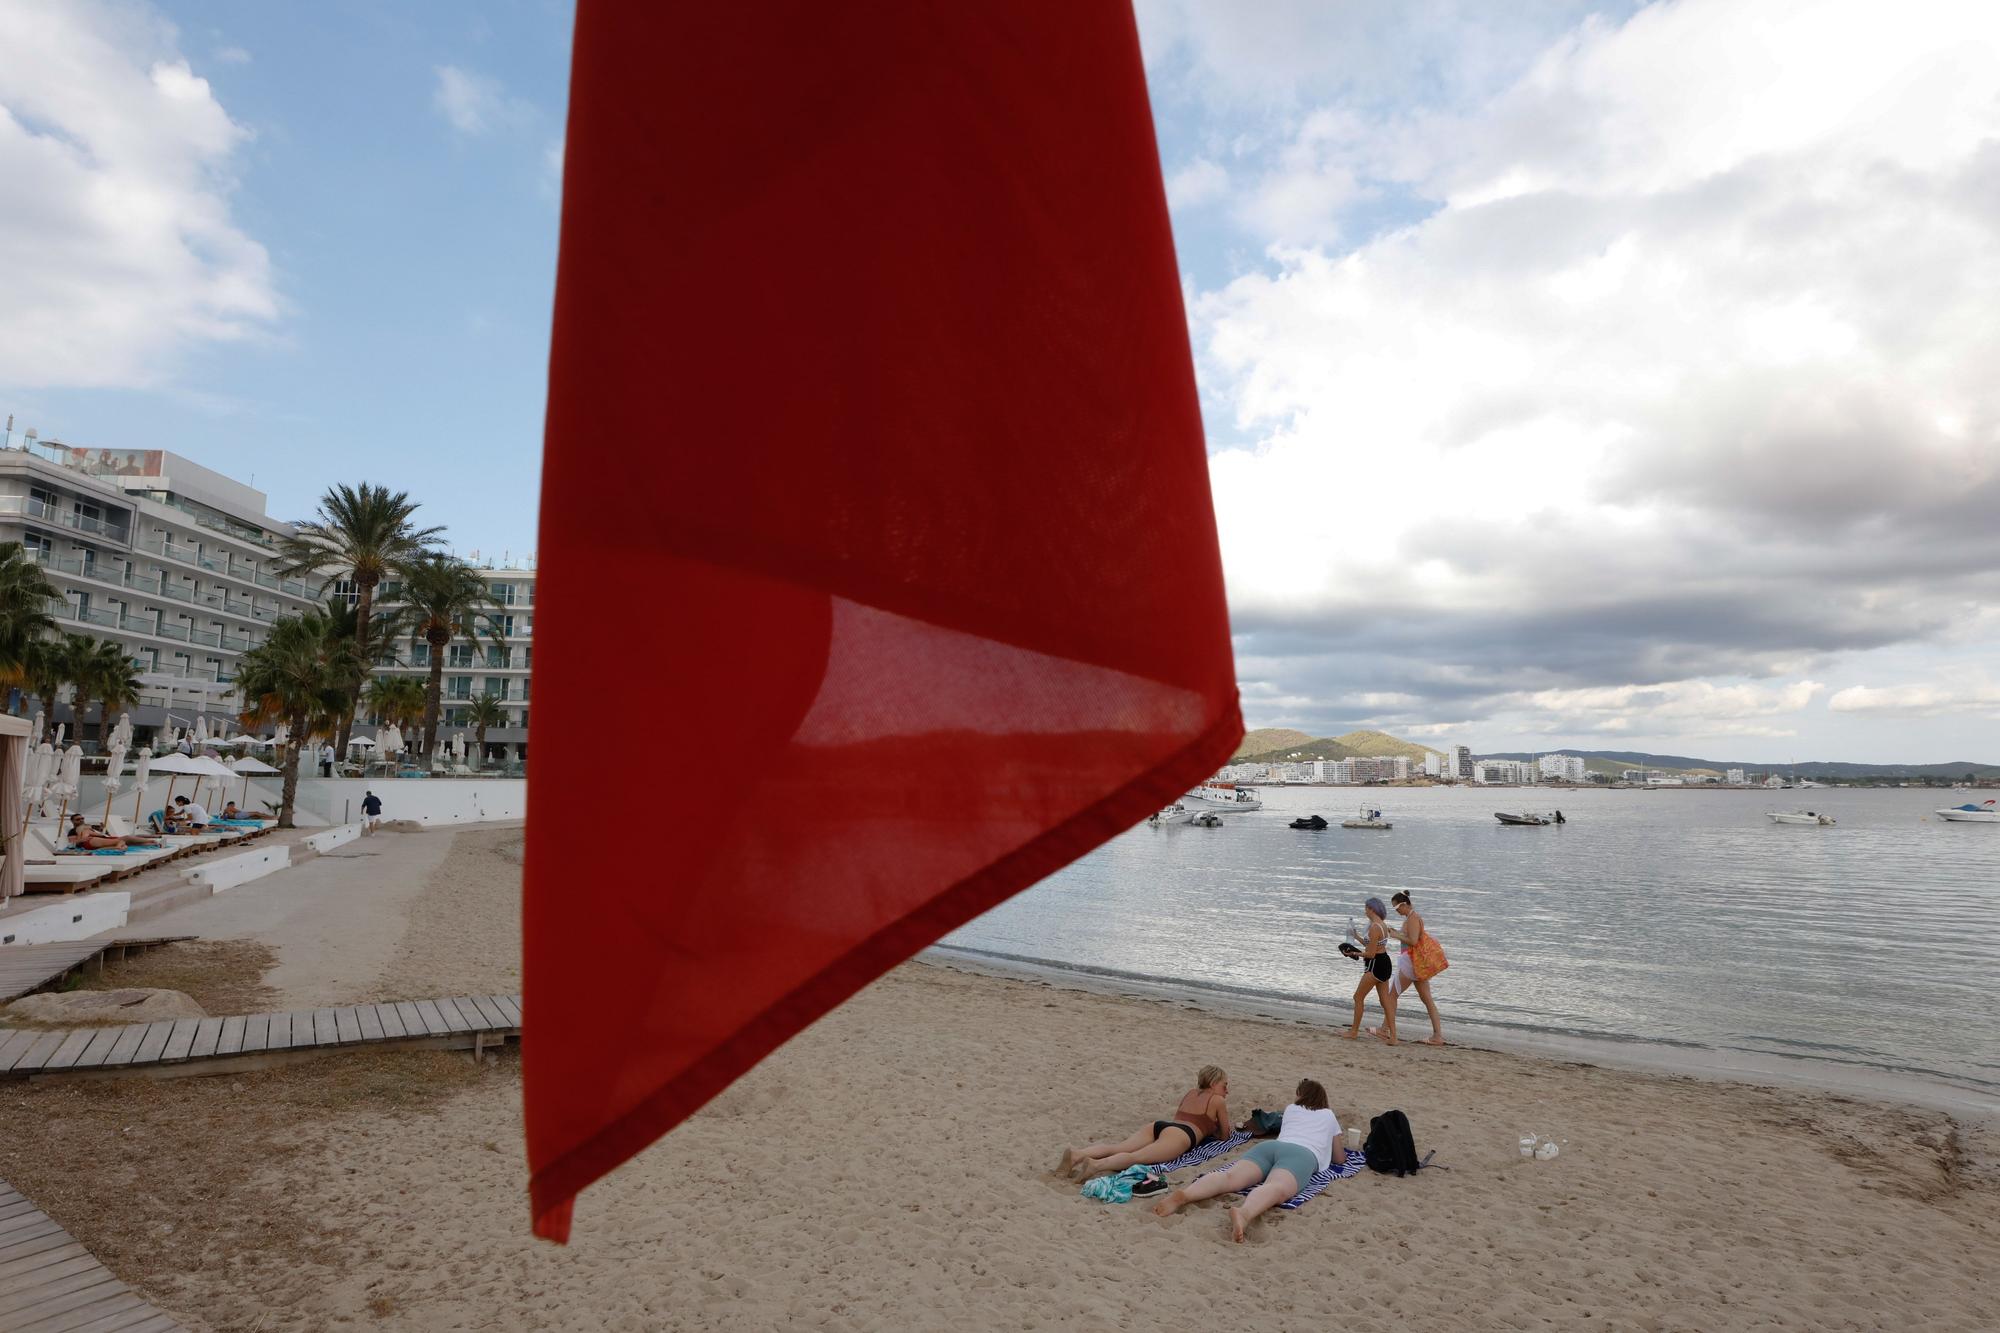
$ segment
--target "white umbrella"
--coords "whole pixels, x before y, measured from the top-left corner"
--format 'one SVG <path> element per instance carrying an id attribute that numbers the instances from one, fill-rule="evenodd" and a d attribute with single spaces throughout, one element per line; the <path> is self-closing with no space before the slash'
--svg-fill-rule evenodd
<path id="1" fill-rule="evenodd" d="M 351 737 L 348 743 L 349 748 L 376 748 L 377 741 L 364 737 Z"/>
<path id="2" fill-rule="evenodd" d="M 246 756 L 232 762 L 229 767 L 235 772 L 243 775 L 242 790 L 239 796 L 239 802 L 246 802 L 248 783 L 252 775 L 276 775 L 283 771 L 254 757 Z"/>
<path id="3" fill-rule="evenodd" d="M 45 798 L 50 783 L 55 775 L 56 761 L 50 743 L 43 742 L 31 749 L 28 759 L 22 793 L 26 812 L 23 819 L 33 814 Z"/>
<path id="4" fill-rule="evenodd" d="M 54 745 L 59 751 L 62 747 L 65 733 L 67 728 L 67 724 L 57 724 L 54 730 Z"/>
<path id="5" fill-rule="evenodd" d="M 384 757 L 392 759 L 403 751 L 405 744 L 399 728 L 393 724 L 386 724 L 377 733 L 377 742 Z"/>
<path id="6" fill-rule="evenodd" d="M 198 766 L 199 761 L 190 756 L 181 754 L 171 749 L 152 760 L 152 771 L 170 774 L 170 781 L 165 803 L 171 803 L 178 775 L 202 774 L 205 770 Z"/>
<path id="7" fill-rule="evenodd" d="M 197 716 L 192 732 L 192 742 L 197 749 L 207 743 L 207 728 L 205 716 Z"/>
<path id="8" fill-rule="evenodd" d="M 135 766 L 134 784 L 135 798 L 133 821 L 134 827 L 138 825 L 140 807 L 146 796 L 152 766 L 153 754 L 151 747 L 140 747 Z"/>
<path id="9" fill-rule="evenodd" d="M 45 722 L 45 714 L 43 709 L 38 708 L 33 716 L 30 738 L 30 745 L 40 744 L 42 738 Z"/>
<path id="10" fill-rule="evenodd" d="M 63 754 L 60 780 L 56 788 L 62 801 L 58 816 L 58 830 L 69 803 L 80 796 L 82 750 L 80 745 L 72 745 Z"/>
<path id="11" fill-rule="evenodd" d="M 108 824 L 112 801 L 122 786 L 122 772 L 126 747 L 114 731 L 112 744 L 107 756 L 106 774 L 104 779 L 105 807 L 104 819 Z"/>
<path id="12" fill-rule="evenodd" d="M 225 784 L 237 777 L 234 771 L 211 756 L 203 755 L 193 758 L 191 770 L 196 777 L 196 799 L 200 800 L 200 790 L 204 779 L 220 793 L 224 793 Z"/>
<path id="13" fill-rule="evenodd" d="M 130 749 L 133 737 L 133 729 L 129 713 L 122 712 L 112 732 L 107 749 L 114 746 L 122 751 Z"/>

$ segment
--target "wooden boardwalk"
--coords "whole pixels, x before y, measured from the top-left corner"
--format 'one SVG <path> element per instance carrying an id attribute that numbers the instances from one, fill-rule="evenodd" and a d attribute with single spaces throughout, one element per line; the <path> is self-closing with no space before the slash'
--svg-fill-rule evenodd
<path id="1" fill-rule="evenodd" d="M 261 1062 L 338 1047 L 436 1047 L 481 1049 L 520 1035 L 521 1015 L 518 995 L 436 999 L 78 1029 L 19 1029 L 0 1034 L 0 1079 L 67 1075 L 150 1074 L 158 1076 L 218 1072 L 251 1060 Z"/>
<path id="2" fill-rule="evenodd" d="M 145 1302 L 137 1293 L 117 1279 L 56 1223 L 4 1182 L 0 1182 L 0 1330 L 47 1333 L 173 1333 L 183 1326 Z"/>
<path id="3" fill-rule="evenodd" d="M 108 952 L 115 960 L 162 944 L 194 938 L 189 936 L 146 939 L 90 940 L 34 945 L 9 945 L 0 949 L 0 1002 L 10 1001 L 57 980 L 84 964 L 101 960 Z"/>

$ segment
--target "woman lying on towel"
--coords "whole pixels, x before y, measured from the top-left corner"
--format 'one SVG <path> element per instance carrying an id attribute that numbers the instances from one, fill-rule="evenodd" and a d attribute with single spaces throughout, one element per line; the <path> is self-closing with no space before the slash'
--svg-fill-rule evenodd
<path id="1" fill-rule="evenodd" d="M 1184 1205 L 1228 1193 L 1251 1190 L 1245 1201 L 1228 1209 L 1235 1242 L 1243 1242 L 1247 1224 L 1266 1211 L 1301 1192 L 1313 1175 L 1329 1167 L 1341 1129 L 1322 1084 L 1307 1078 L 1298 1084 L 1293 1103 L 1285 1109 L 1278 1138 L 1256 1143 L 1230 1166 L 1204 1175 L 1161 1200 L 1153 1210 L 1161 1217 L 1171 1216 Z"/>
<path id="2" fill-rule="evenodd" d="M 1217 1136 L 1227 1136 L 1229 1123 L 1226 1101 L 1229 1080 L 1221 1068 L 1210 1064 L 1198 1071 L 1197 1086 L 1181 1099 L 1171 1119 L 1154 1121 L 1150 1127 L 1141 1129 L 1120 1143 L 1095 1143 L 1087 1147 L 1064 1149 L 1058 1168 L 1059 1173 L 1085 1179 L 1102 1172 L 1116 1172 L 1133 1165 L 1152 1165 L 1172 1161 Z"/>

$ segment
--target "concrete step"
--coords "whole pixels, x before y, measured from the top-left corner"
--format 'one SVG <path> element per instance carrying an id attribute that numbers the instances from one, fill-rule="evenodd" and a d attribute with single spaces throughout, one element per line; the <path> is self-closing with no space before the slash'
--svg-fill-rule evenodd
<path id="1" fill-rule="evenodd" d="M 143 889 L 130 890 L 131 900 L 127 915 L 127 926 L 143 921 L 212 896 L 212 890 L 207 884 L 175 876 L 174 880 L 157 883 Z"/>

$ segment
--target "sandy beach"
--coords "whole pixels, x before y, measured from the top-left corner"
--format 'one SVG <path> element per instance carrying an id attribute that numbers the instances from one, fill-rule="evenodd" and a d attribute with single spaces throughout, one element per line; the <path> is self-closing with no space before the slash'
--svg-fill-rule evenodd
<path id="1" fill-rule="evenodd" d="M 348 1055 L 241 1077 L 4 1085 L 0 1171 L 115 1270 L 194 1328 L 231 1329 L 1285 1329 L 1332 1321 L 1365 1327 L 1649 1329 L 1993 1327 L 1990 1261 L 2000 1249 L 2000 1175 L 1992 1126 L 1825 1093 L 1780 1091 L 1473 1050 L 1342 1042 L 1327 1029 L 909 964 L 785 1047 L 681 1128 L 579 1200 L 573 1244 L 559 1249 L 529 1238 L 517 1060 L 443 1053 Z M 330 1004 L 518 988 L 519 828 L 379 835 L 352 850 L 147 924 L 149 934 L 194 933 L 213 943 L 150 954 L 114 971 L 108 982 L 178 984 L 208 1001 Z M 1162 1222 L 1139 1206 L 1094 1204 L 1051 1172 L 1063 1144 L 1125 1133 L 1168 1112 L 1201 1063 L 1228 1069 L 1234 1110 L 1281 1105 L 1299 1076 L 1325 1081 L 1344 1124 L 1399 1106 L 1445 1171 L 1339 1181 L 1301 1211 L 1261 1221 L 1234 1247 L 1220 1203 Z M 1565 1142 L 1555 1161 L 1522 1160 L 1516 1141 L 1531 1129 Z"/>

